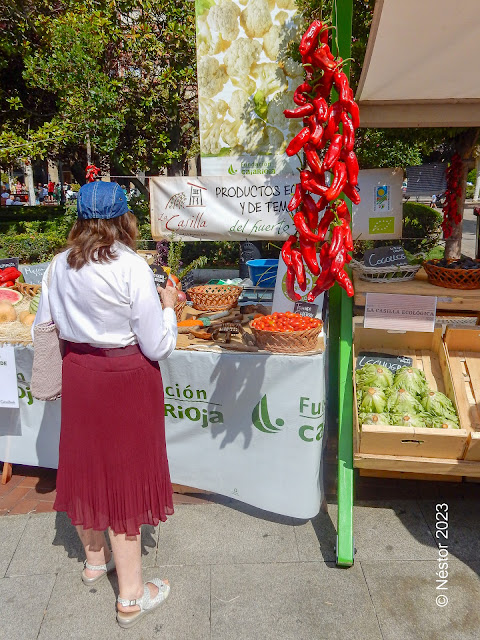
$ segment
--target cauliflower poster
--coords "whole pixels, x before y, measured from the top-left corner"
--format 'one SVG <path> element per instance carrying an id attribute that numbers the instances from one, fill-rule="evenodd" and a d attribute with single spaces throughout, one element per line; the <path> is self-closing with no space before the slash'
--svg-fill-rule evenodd
<path id="1" fill-rule="evenodd" d="M 287 47 L 297 34 L 299 17 L 296 13 L 294 0 L 196 0 L 200 138 L 203 175 L 269 175 L 294 173 L 298 164 L 297 158 L 288 158 L 284 152 L 289 141 L 300 129 L 302 123 L 295 119 L 286 120 L 282 110 L 294 107 L 293 93 L 304 77 L 303 67 L 287 57 Z"/>

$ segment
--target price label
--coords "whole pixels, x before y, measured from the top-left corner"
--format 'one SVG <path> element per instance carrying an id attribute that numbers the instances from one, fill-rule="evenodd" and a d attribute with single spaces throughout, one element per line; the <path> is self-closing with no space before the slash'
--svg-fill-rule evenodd
<path id="1" fill-rule="evenodd" d="M 294 313 L 297 313 L 303 316 L 315 318 L 318 310 L 318 306 L 317 304 L 300 301 L 297 301 L 294 306 Z"/>
<path id="2" fill-rule="evenodd" d="M 431 296 L 366 293 L 364 327 L 377 329 L 399 331 L 403 332 L 410 331 L 434 332 L 437 297 Z"/>
<path id="3" fill-rule="evenodd" d="M 358 369 L 367 364 L 374 364 L 389 369 L 394 373 L 399 369 L 406 366 L 409 367 L 413 365 L 413 359 L 409 357 L 399 356 L 375 352 L 360 352 L 358 355 L 355 368 Z"/>
<path id="4" fill-rule="evenodd" d="M 165 288 L 167 284 L 169 273 L 170 270 L 160 265 L 149 265 L 154 275 L 154 279 L 156 286 L 160 286 L 161 288 Z"/>
<path id="5" fill-rule="evenodd" d="M 399 246 L 391 246 L 387 247 L 380 247 L 370 250 L 365 251 L 364 258 L 364 265 L 370 267 L 385 267 L 407 265 L 408 263 L 403 247 Z"/>
<path id="6" fill-rule="evenodd" d="M 19 258 L 15 257 L 10 257 L 12 258 L 0 259 L 0 270 L 2 270 L 9 267 L 14 267 L 18 269 L 19 262 Z"/>

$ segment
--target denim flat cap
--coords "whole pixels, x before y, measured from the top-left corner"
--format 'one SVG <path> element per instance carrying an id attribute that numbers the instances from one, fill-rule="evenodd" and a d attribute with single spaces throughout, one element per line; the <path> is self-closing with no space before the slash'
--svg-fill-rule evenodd
<path id="1" fill-rule="evenodd" d="M 87 183 L 80 188 L 77 198 L 77 217 L 82 220 L 93 219 L 112 219 L 120 216 L 129 211 L 129 206 L 124 192 L 118 183 L 112 182 L 97 181 Z"/>

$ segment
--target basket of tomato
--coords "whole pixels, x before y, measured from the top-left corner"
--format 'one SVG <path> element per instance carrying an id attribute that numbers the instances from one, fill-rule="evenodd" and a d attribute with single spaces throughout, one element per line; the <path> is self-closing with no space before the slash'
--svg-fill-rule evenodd
<path id="1" fill-rule="evenodd" d="M 289 312 L 282 313 L 276 312 L 270 315 L 259 317 L 251 321 L 250 327 L 259 347 L 273 352 L 284 353 L 296 353 L 317 350 L 319 336 L 322 330 L 323 324 L 320 319 L 303 316 L 297 313 Z"/>

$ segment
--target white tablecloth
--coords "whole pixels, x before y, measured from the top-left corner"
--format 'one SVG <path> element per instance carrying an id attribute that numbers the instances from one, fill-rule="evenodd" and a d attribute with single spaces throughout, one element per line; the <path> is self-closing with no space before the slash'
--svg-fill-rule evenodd
<path id="1" fill-rule="evenodd" d="M 164 384 L 167 446 L 172 482 L 215 492 L 275 513 L 308 519 L 318 513 L 321 500 L 321 459 L 325 413 L 325 356 L 321 354 L 301 357 L 297 356 L 187 351 L 175 351 L 161 366 Z M 19 409 L 0 409 L 0 460 L 27 465 L 56 468 L 58 463 L 58 446 L 60 426 L 60 400 L 46 403 L 33 399 L 29 390 L 33 356 L 33 347 L 15 346 L 15 351 L 20 405 Z M 141 423 L 137 427 L 141 438 Z"/>

